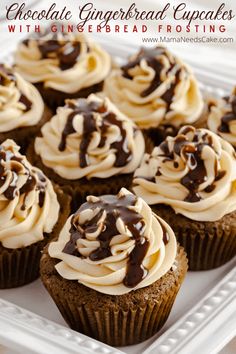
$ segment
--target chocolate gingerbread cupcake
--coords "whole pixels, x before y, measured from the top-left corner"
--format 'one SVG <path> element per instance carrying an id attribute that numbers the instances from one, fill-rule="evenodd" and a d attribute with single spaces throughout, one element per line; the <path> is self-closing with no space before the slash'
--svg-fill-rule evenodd
<path id="1" fill-rule="evenodd" d="M 38 277 L 39 273 L 39 262 L 41 255 L 41 250 L 51 238 L 57 235 L 69 214 L 69 208 L 70 200 L 57 188 L 54 189 L 52 184 L 38 168 L 32 166 L 23 155 L 19 153 L 19 148 L 13 140 L 8 139 L 0 145 L 0 254 L 0 288 L 8 288 L 20 286 L 29 283 Z"/>
<path id="2" fill-rule="evenodd" d="M 221 99 L 212 101 L 209 107 L 209 112 L 207 121 L 207 125 L 210 130 L 219 135 L 224 139 L 230 143 L 236 148 L 236 86 L 232 92 L 230 96 L 225 97 Z"/>
<path id="3" fill-rule="evenodd" d="M 71 328 L 111 345 L 117 346 L 134 344 L 145 340 L 156 333 L 164 325 L 187 270 L 187 260 L 183 249 L 177 245 L 173 231 L 166 222 L 152 212 L 150 208 L 142 199 L 135 196 L 123 188 L 117 195 L 106 195 L 99 197 L 89 196 L 86 203 L 81 206 L 76 213 L 69 217 L 57 240 L 51 243 L 44 251 L 40 266 L 41 278 L 46 288 L 58 307 L 62 315 Z"/>
<path id="4" fill-rule="evenodd" d="M 29 140 L 33 138 L 40 129 L 42 125 L 48 121 L 52 115 L 49 109 L 45 106 L 39 93 L 33 85 L 26 81 L 16 72 L 5 64 L 0 64 L 0 143 L 7 139 L 12 139 L 24 149 L 25 149 Z"/>
<path id="5" fill-rule="evenodd" d="M 74 200 L 82 202 L 88 194 L 98 195 L 111 193 L 116 194 L 122 186 L 129 188 L 132 181 L 133 173 L 140 163 L 145 150 L 145 144 L 143 136 L 141 132 L 133 122 L 126 117 L 107 99 L 101 99 L 94 95 L 90 95 L 87 99 L 67 100 L 65 107 L 59 107 L 56 114 L 51 120 L 42 127 L 42 136 L 35 139 L 35 143 L 28 152 L 29 159 L 38 166 L 54 181 L 60 185 L 63 190 L 72 195 Z"/>
<path id="6" fill-rule="evenodd" d="M 68 98 L 73 98 L 86 97 L 91 93 L 97 92 L 102 89 L 104 80 L 108 74 L 111 68 L 111 59 L 108 53 L 97 44 L 80 33 L 53 33 L 49 30 L 44 31 L 46 32 L 23 41 L 19 46 L 15 54 L 16 70 L 28 81 L 36 85 L 48 105 L 55 110 L 59 106 L 64 105 L 64 100 Z"/>
<path id="7" fill-rule="evenodd" d="M 212 132 L 206 129 L 197 129 L 187 126 L 180 129 L 176 138 L 168 137 L 160 146 L 155 148 L 150 155 L 146 154 L 140 167 L 136 170 L 133 183 L 133 189 L 136 195 L 143 198 L 156 212 L 168 222 L 173 229 L 179 242 L 186 249 L 191 270 L 205 270 L 220 266 L 236 255 L 236 162 L 234 149 L 230 144 Z"/>
<path id="8" fill-rule="evenodd" d="M 143 48 L 136 54 L 131 57 L 126 64 L 117 69 L 114 69 L 105 81 L 104 90 L 105 94 L 116 104 L 119 109 L 136 123 L 139 127 L 147 132 L 153 138 L 156 146 L 168 135 L 175 135 L 181 125 L 194 123 L 200 116 L 204 105 L 197 81 L 191 69 L 177 57 L 165 48 L 159 46 L 155 48 Z"/>

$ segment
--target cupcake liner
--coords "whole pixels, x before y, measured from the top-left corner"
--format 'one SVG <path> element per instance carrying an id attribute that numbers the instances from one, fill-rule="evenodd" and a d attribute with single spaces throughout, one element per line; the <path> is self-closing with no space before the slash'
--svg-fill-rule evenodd
<path id="1" fill-rule="evenodd" d="M 43 163 L 39 155 L 35 153 L 33 141 L 27 150 L 26 154 L 28 159 L 31 163 L 41 169 L 48 177 L 50 179 L 60 186 L 64 193 L 69 194 L 72 198 L 72 211 L 74 211 L 85 201 L 87 196 L 90 195 L 98 196 L 106 194 L 117 194 L 123 186 L 124 187 L 130 190 L 132 183 L 133 177 L 133 173 L 127 174 L 122 174 L 114 176 L 107 178 L 91 178 L 89 181 L 85 178 L 74 180 L 68 180 L 61 177 L 57 174 L 50 168 L 46 167 Z M 153 143 L 149 137 L 145 137 L 145 144 L 147 152 L 151 152 L 153 148 Z"/>
<path id="2" fill-rule="evenodd" d="M 67 93 L 52 89 L 53 88 L 45 88 L 43 83 L 37 83 L 33 85 L 38 89 L 46 104 L 55 112 L 58 106 L 64 106 L 65 102 L 63 102 L 67 99 L 85 98 L 89 96 L 92 93 L 96 93 L 102 91 L 103 87 L 104 81 L 101 82 L 96 84 L 90 87 L 84 88 L 74 93 Z"/>
<path id="3" fill-rule="evenodd" d="M 108 295 L 99 293 L 80 284 L 74 281 L 65 280 L 57 274 L 54 267 L 56 261 L 51 259 L 45 251 L 41 261 L 41 278 L 46 288 L 53 299 L 65 320 L 71 328 L 112 346 L 122 346 L 135 344 L 145 340 L 157 333 L 165 323 L 167 319 L 179 289 L 187 270 L 187 259 L 182 247 L 179 247 L 176 259 L 176 269 L 170 269 L 163 277 L 153 284 L 148 287 L 132 291 L 128 294 L 117 296 Z M 97 300 L 91 302 L 91 294 Z"/>
<path id="4" fill-rule="evenodd" d="M 1 143 L 7 139 L 11 139 L 15 141 L 21 148 L 21 152 L 24 153 L 30 143 L 38 133 L 43 125 L 52 117 L 52 113 L 50 109 L 46 106 L 45 105 L 44 111 L 42 117 L 38 123 L 36 125 L 32 126 L 28 126 L 17 128 L 8 132 L 0 132 L 0 143 Z"/>
<path id="5" fill-rule="evenodd" d="M 189 264 L 189 269 L 194 271 L 211 269 L 216 268 L 226 263 L 236 255 L 236 212 L 229 213 L 216 222 L 203 222 L 191 220 L 180 214 L 176 214 L 172 208 L 162 205 L 157 206 L 151 206 L 154 212 L 167 221 L 174 231 L 178 241 L 184 248 L 187 253 Z"/>
<path id="6" fill-rule="evenodd" d="M 16 249 L 1 249 L 3 247 L 0 247 L 1 253 L 0 256 L 0 289 L 4 289 L 18 287 L 31 282 L 37 278 L 39 274 L 39 263 L 41 256 L 41 251 L 46 243 L 46 239 L 24 248 Z"/>
<path id="7" fill-rule="evenodd" d="M 66 196 L 60 191 L 58 187 L 55 187 L 56 193 L 57 191 L 58 200 L 61 206 L 60 211 L 60 215 L 59 219 L 54 228 L 51 234 L 45 234 L 44 239 L 33 244 L 23 248 L 13 249 L 6 248 L 0 244 L 0 289 L 4 289 L 18 287 L 29 283 L 36 279 L 39 275 L 39 264 L 41 256 L 41 252 L 44 246 L 53 238 L 58 234 L 66 221 L 69 215 L 70 211 L 70 198 Z"/>

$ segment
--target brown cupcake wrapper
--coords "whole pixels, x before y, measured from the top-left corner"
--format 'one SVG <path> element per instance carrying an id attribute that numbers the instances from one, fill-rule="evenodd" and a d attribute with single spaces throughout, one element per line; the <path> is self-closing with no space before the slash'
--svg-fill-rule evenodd
<path id="1" fill-rule="evenodd" d="M 200 222 L 192 221 L 182 216 L 175 214 L 173 210 L 169 214 L 170 208 L 162 210 L 162 206 L 151 206 L 154 212 L 164 218 L 174 230 L 177 240 L 187 253 L 187 255 L 189 262 L 189 270 L 196 271 L 214 269 L 226 263 L 236 255 L 236 211 L 223 217 L 221 221 L 215 222 Z M 176 219 L 181 217 L 181 220 L 177 224 Z M 187 219 L 187 223 L 183 222 Z"/>
<path id="2" fill-rule="evenodd" d="M 39 91 L 43 98 L 46 104 L 55 112 L 58 106 L 64 106 L 66 99 L 87 98 L 90 94 L 95 93 L 102 91 L 103 87 L 104 81 L 102 81 L 90 87 L 82 89 L 77 92 L 73 93 L 67 93 L 49 88 L 45 88 L 43 83 L 38 83 L 34 84 L 35 86 Z"/>
<path id="3" fill-rule="evenodd" d="M 29 283 L 36 279 L 39 275 L 39 264 L 41 256 L 41 251 L 46 243 L 46 240 L 43 240 L 24 248 L 7 250 L 6 248 L 0 255 L 0 289 L 4 289 L 18 287 Z"/>
<path id="4" fill-rule="evenodd" d="M 189 269 L 194 271 L 203 270 L 207 270 L 216 268 L 226 263 L 236 255 L 236 229 L 233 232 L 225 230 L 214 230 L 213 228 L 212 233 L 208 234 L 201 230 L 196 234 L 191 233 L 191 230 L 178 233 L 176 236 L 178 241 L 185 249 L 187 253 L 189 261 Z"/>
<path id="5" fill-rule="evenodd" d="M 128 311 L 121 310 L 117 311 L 93 311 L 88 304 L 78 307 L 72 303 L 68 303 L 66 299 L 62 299 L 56 294 L 51 294 L 60 312 L 68 324 L 72 329 L 83 333 L 98 340 L 113 346 L 123 346 L 136 344 L 146 340 L 159 331 L 165 323 L 168 317 L 173 304 L 179 289 L 178 285 L 163 297 L 160 303 L 152 304 L 142 308 L 131 309 Z"/>
<path id="6" fill-rule="evenodd" d="M 49 293 L 52 297 L 63 317 L 70 327 L 75 330 L 108 344 L 114 346 L 119 346 L 132 345 L 146 340 L 158 332 L 166 322 L 177 294 L 187 271 L 187 259 L 183 248 L 179 248 L 178 258 L 179 262 L 178 275 L 171 278 L 170 286 L 165 277 L 163 280 L 163 285 L 154 296 L 143 302 L 141 306 L 138 302 L 134 306 L 125 309 L 121 308 L 117 308 L 102 306 L 96 309 L 92 303 L 78 303 L 76 298 L 68 297 L 66 291 L 58 292 L 54 286 L 53 281 L 44 281 L 44 277 L 42 272 L 42 280 Z M 113 296 L 115 298 L 120 296 Z"/>
<path id="7" fill-rule="evenodd" d="M 70 213 L 70 197 L 64 195 L 60 189 L 55 185 L 55 189 L 57 193 L 58 200 L 61 206 L 59 219 L 54 228 L 51 234 L 45 234 L 44 239 L 28 246 L 23 248 L 14 249 L 10 249 L 6 248 L 0 244 L 0 289 L 4 289 L 18 287 L 27 284 L 31 282 L 39 277 L 39 265 L 42 251 L 44 246 L 52 239 L 57 236 L 67 219 Z"/>

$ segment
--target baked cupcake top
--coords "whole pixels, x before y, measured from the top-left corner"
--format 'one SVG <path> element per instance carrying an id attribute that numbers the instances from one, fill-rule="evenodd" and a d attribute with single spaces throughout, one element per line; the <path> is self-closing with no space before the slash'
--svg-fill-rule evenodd
<path id="1" fill-rule="evenodd" d="M 135 172 L 133 189 L 136 194 L 141 197 L 149 204 L 166 204 L 172 207 L 175 211 L 193 220 L 204 221 L 215 221 L 221 218 L 225 215 L 236 210 L 236 162 L 234 149 L 230 144 L 215 134 L 206 129 L 196 129 L 190 126 L 185 126 L 180 129 L 176 137 L 167 137 L 165 141 L 153 150 L 151 154 L 146 154 L 141 165 Z"/>
<path id="2" fill-rule="evenodd" d="M 40 120 L 43 114 L 44 108 L 44 104 L 40 95 L 36 88 L 31 84 L 27 82 L 17 73 L 11 68 L 4 64 L 0 64 L 0 132 L 7 132 L 17 128 L 36 125 Z"/>
<path id="3" fill-rule="evenodd" d="M 48 250 L 51 257 L 61 260 L 56 266 L 58 272 L 64 279 L 76 280 L 88 287 L 105 294 L 120 295 L 127 293 L 133 290 L 145 287 L 153 283 L 165 274 L 170 269 L 174 262 L 177 248 L 174 234 L 169 225 L 151 211 L 150 207 L 140 198 L 122 188 L 117 196 L 111 195 L 106 195 L 99 197 L 89 196 L 86 203 L 81 206 L 75 214 L 69 217 L 56 242 L 51 243 Z"/>
<path id="4" fill-rule="evenodd" d="M 130 58 L 127 64 L 118 69 L 114 69 L 105 82 L 104 89 L 105 94 L 115 103 L 122 112 L 135 121 L 137 125 L 144 129 L 155 127 L 161 124 L 170 124 L 176 127 L 188 123 L 192 123 L 198 119 L 203 107 L 203 100 L 196 80 L 190 68 L 178 58 L 174 56 L 164 47 L 157 47 L 155 48 L 143 48 L 135 55 Z"/>
<path id="5" fill-rule="evenodd" d="M 107 98 L 101 99 L 94 95 L 90 95 L 87 99 L 67 100 L 65 107 L 59 107 L 55 116 L 41 128 L 42 136 L 35 139 L 35 151 L 41 158 L 45 166 L 51 168 L 60 176 L 68 180 L 80 179 L 84 177 L 88 179 L 93 177 L 102 178 L 110 177 L 121 173 L 123 174 L 132 173 L 138 166 L 141 161 L 145 148 L 144 138 L 141 132 L 132 121 L 125 117 Z"/>
<path id="6" fill-rule="evenodd" d="M 0 145 L 0 237 L 0 241 L 4 247 L 14 249 L 28 246 L 43 239 L 45 233 L 51 232 L 58 219 L 59 209 L 59 205 L 56 194 L 51 183 L 39 169 L 33 166 L 27 161 L 26 157 L 20 154 L 18 145 L 12 140 L 8 139 Z"/>
<path id="7" fill-rule="evenodd" d="M 111 66 L 111 59 L 109 54 L 98 45 L 80 33 L 51 33 L 48 29 L 46 32 L 36 37 L 23 41 L 19 46 L 15 54 L 15 59 L 17 71 L 27 80 L 33 83 L 38 83 L 43 82 L 45 87 L 68 93 L 74 93 L 98 83 L 102 82 L 109 73 Z"/>
<path id="8" fill-rule="evenodd" d="M 236 148 L 236 86 L 230 96 L 217 100 L 212 103 L 209 108 L 210 111 L 208 117 L 207 124 L 210 130 L 211 130 L 229 142 Z"/>

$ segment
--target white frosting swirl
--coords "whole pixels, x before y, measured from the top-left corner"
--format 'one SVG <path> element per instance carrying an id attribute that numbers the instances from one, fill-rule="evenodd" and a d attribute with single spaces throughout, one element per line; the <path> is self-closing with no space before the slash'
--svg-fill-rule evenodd
<path id="1" fill-rule="evenodd" d="M 153 213 L 148 205 L 141 198 L 137 198 L 123 187 L 117 196 L 87 197 L 87 203 L 83 204 L 74 216 L 70 216 L 60 234 L 58 241 L 51 243 L 48 250 L 50 256 L 61 260 L 56 266 L 57 271 L 64 279 L 77 280 L 84 285 L 102 293 L 114 295 L 121 295 L 150 285 L 166 274 L 173 264 L 176 256 L 177 249 L 176 240 L 173 231 L 167 223 Z M 103 257 L 99 253 L 103 232 L 106 232 L 105 224 L 108 228 L 108 233 L 111 230 L 107 256 Z M 70 251 L 71 243 L 70 239 L 71 233 L 71 227 L 75 228 L 75 232 L 79 235 L 74 245 L 73 255 Z M 135 256 L 135 248 L 139 247 L 139 254 L 143 245 L 147 245 L 141 264 Z M 138 235 L 140 239 L 132 233 L 130 224 L 140 229 Z M 129 273 L 129 281 L 139 283 L 128 287 L 125 281 Z M 135 268 L 130 271 L 129 262 L 131 257 Z M 113 217 L 117 221 L 113 223 L 106 220 Z M 136 278 L 141 269 L 141 279 Z M 92 256 L 97 253 L 97 259 Z M 97 218 L 96 223 L 92 222 Z M 136 217 L 136 225 L 134 222 Z"/>
<path id="2" fill-rule="evenodd" d="M 175 211 L 193 220 L 206 221 L 214 221 L 218 220 L 227 214 L 236 210 L 236 162 L 234 148 L 228 143 L 215 134 L 205 129 L 196 129 L 190 126 L 181 128 L 176 138 L 168 137 L 159 147 L 155 147 L 153 151 L 150 155 L 146 154 L 141 165 L 135 172 L 133 189 L 136 195 L 140 196 L 149 204 L 166 204 L 172 207 Z"/>
<path id="3" fill-rule="evenodd" d="M 84 88 L 86 88 L 103 81 L 108 74 L 111 68 L 111 60 L 110 55 L 97 44 L 92 41 L 87 39 L 82 33 L 59 33 L 52 35 L 51 33 L 47 33 L 41 37 L 27 40 L 21 43 L 15 55 L 16 69 L 24 78 L 30 82 L 35 83 L 43 82 L 45 87 L 68 93 L 74 93 Z"/>
<path id="4" fill-rule="evenodd" d="M 208 117 L 207 124 L 210 130 L 211 130 L 236 147 L 236 87 L 235 87 L 230 97 L 220 99 L 214 101 L 210 107 L 210 111 Z"/>
<path id="5" fill-rule="evenodd" d="M 7 248 L 14 249 L 28 246 L 44 239 L 44 233 L 50 233 L 58 220 L 59 210 L 59 205 L 56 194 L 51 183 L 43 174 L 40 170 L 30 164 L 25 157 L 19 153 L 19 148 L 13 140 L 8 139 L 0 145 L 0 240 L 3 246 Z"/>
<path id="6" fill-rule="evenodd" d="M 199 117 L 203 109 L 203 100 L 196 80 L 190 68 L 178 58 L 173 56 L 168 50 L 162 47 L 158 47 L 151 49 L 141 49 L 138 54 L 130 58 L 128 64 L 118 69 L 114 69 L 111 74 L 106 80 L 104 86 L 104 92 L 118 107 L 121 111 L 133 120 L 139 126 L 144 129 L 158 126 L 161 124 L 170 124 L 176 127 L 181 125 L 195 122 Z"/>
<path id="7" fill-rule="evenodd" d="M 101 99 L 94 95 L 90 95 L 87 99 L 72 100 L 68 100 L 66 106 L 57 108 L 57 114 L 41 128 L 42 136 L 35 139 L 35 151 L 39 155 L 46 166 L 51 168 L 61 177 L 72 180 L 85 177 L 88 179 L 94 177 L 101 178 L 105 178 L 119 174 L 125 174 L 132 173 L 137 168 L 141 161 L 145 148 L 144 138 L 140 130 L 135 126 L 133 122 L 124 116 L 107 98 Z"/>
<path id="8" fill-rule="evenodd" d="M 37 89 L 31 84 L 25 81 L 21 76 L 5 65 L 0 64 L 0 132 L 8 132 L 17 128 L 36 125 L 42 117 L 44 109 L 44 103 Z"/>

